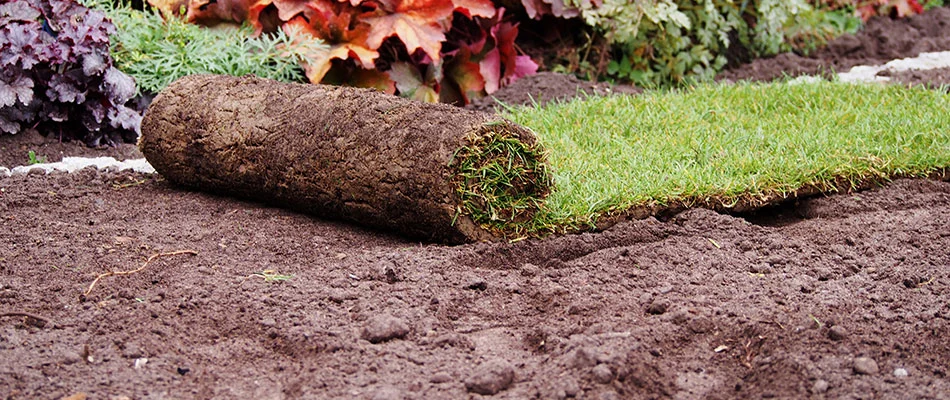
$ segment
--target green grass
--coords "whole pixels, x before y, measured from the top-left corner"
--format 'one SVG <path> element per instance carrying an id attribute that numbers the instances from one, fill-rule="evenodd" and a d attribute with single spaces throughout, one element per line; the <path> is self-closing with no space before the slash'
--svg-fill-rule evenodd
<path id="1" fill-rule="evenodd" d="M 507 232 L 516 236 L 525 233 L 536 213 L 542 206 L 542 199 L 548 194 L 551 180 L 543 162 L 544 156 L 539 146 L 528 146 L 507 130 L 508 123 L 499 123 L 484 126 L 479 134 L 471 138 L 468 145 L 457 150 L 450 161 L 454 169 L 456 192 L 461 202 L 456 215 L 467 214 L 477 223 L 495 232 Z"/>
<path id="2" fill-rule="evenodd" d="M 873 85 L 855 85 L 827 82 L 814 84 L 773 84 L 707 85 L 685 91 L 651 92 L 638 96 L 593 97 L 542 107 L 509 108 L 504 116 L 535 131 L 546 149 L 555 186 L 534 223 L 536 231 L 575 229 L 596 224 L 599 218 L 649 208 L 699 204 L 719 208 L 763 205 L 802 191 L 836 191 L 901 176 L 925 176 L 950 167 L 950 96 L 942 91 Z"/>

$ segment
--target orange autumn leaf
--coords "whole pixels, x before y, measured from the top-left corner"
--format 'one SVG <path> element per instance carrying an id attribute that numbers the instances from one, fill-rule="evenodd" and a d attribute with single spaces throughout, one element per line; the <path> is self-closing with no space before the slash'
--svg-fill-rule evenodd
<path id="1" fill-rule="evenodd" d="M 381 72 L 375 69 L 360 69 L 351 73 L 346 83 L 352 86 L 370 88 L 374 88 L 382 92 L 389 94 L 394 94 L 396 90 L 395 82 L 391 80 L 386 72 Z"/>
<path id="2" fill-rule="evenodd" d="M 451 14 L 455 8 L 451 0 L 379 0 L 381 8 L 377 10 L 376 15 L 363 20 L 371 26 L 366 45 L 372 49 L 378 49 L 386 38 L 396 36 L 401 40 L 411 54 L 419 48 L 434 61 L 438 61 L 440 57 L 441 45 L 445 39 L 444 32 L 447 28 Z"/>
<path id="3" fill-rule="evenodd" d="M 485 80 L 482 75 L 479 63 L 472 61 L 472 51 L 467 47 L 461 47 L 456 53 L 449 65 L 446 66 L 447 73 L 446 74 L 457 87 L 458 93 L 463 104 L 468 104 L 474 99 L 482 97 L 482 93 L 485 89 Z"/>
<path id="4" fill-rule="evenodd" d="M 359 18 L 360 9 L 332 0 L 311 0 L 306 3 L 304 8 L 288 21 L 295 20 L 299 23 L 306 24 L 313 30 L 314 35 L 330 43 L 356 43 L 361 44 L 365 43 L 371 27 Z"/>
<path id="5" fill-rule="evenodd" d="M 922 13 L 924 11 L 922 7 L 917 0 L 900 0 L 893 3 L 896 13 L 898 18 L 904 18 L 913 15 Z"/>
<path id="6" fill-rule="evenodd" d="M 189 2 L 189 0 L 148 0 L 147 3 L 154 8 L 160 10 L 164 13 L 171 15 L 180 16 L 180 10 L 184 9 L 187 10 Z"/>
<path id="7" fill-rule="evenodd" d="M 357 29 L 348 29 L 351 16 L 345 13 L 340 15 L 313 13 L 309 22 L 303 15 L 298 15 L 283 25 L 284 31 L 296 28 L 314 37 L 322 39 L 331 47 L 328 51 L 310 55 L 312 61 L 304 65 L 305 74 L 312 83 L 319 83 L 330 68 L 332 59 L 352 59 L 365 69 L 373 69 L 375 59 L 380 55 L 376 51 L 368 48 L 363 45 L 368 27 L 357 25 Z"/>
<path id="8" fill-rule="evenodd" d="M 278 16 L 281 21 L 288 21 L 300 14 L 304 14 L 310 10 L 312 6 L 312 0 L 273 0 L 273 4 L 278 11 Z"/>
<path id="9" fill-rule="evenodd" d="M 470 18 L 477 16 L 479 17 L 490 18 L 495 16 L 496 10 L 492 0 L 453 0 L 455 10 Z"/>
<path id="10" fill-rule="evenodd" d="M 257 0 L 249 5 L 245 22 L 247 22 L 255 28 L 255 35 L 259 35 L 266 29 L 271 31 L 277 27 L 281 22 L 272 19 L 268 21 L 263 21 L 262 14 L 266 8 L 273 4 L 273 0 Z"/>
<path id="11" fill-rule="evenodd" d="M 855 11 L 857 15 L 861 17 L 862 20 L 866 21 L 874 16 L 881 15 L 892 15 L 898 18 L 904 18 L 913 15 L 922 13 L 925 10 L 918 0 L 873 0 L 864 2 Z"/>
<path id="12" fill-rule="evenodd" d="M 334 59 L 342 59 L 340 60 L 352 59 L 365 69 L 372 69 L 374 66 L 372 60 L 379 56 L 377 52 L 352 44 L 344 43 L 340 44 L 331 45 L 329 51 L 318 53 L 320 54 L 310 54 L 312 61 L 303 65 L 306 76 L 311 83 L 320 83 L 323 78 L 331 68 L 331 61 Z"/>

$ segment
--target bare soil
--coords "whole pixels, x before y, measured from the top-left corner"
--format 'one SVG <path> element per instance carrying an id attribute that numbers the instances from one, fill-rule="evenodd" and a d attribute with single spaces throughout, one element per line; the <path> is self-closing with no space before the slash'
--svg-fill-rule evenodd
<path id="1" fill-rule="evenodd" d="M 91 399 L 238 398 L 454 399 L 461 398 L 709 398 L 950 398 L 950 290 L 950 183 L 933 180 L 899 180 L 873 190 L 805 199 L 745 215 L 725 215 L 703 209 L 688 210 L 668 218 L 621 222 L 606 231 L 510 243 L 485 243 L 452 247 L 424 243 L 249 202 L 181 189 L 154 175 L 87 169 L 74 174 L 18 175 L 0 179 L 0 395 L 8 399 L 54 399 L 84 393 Z M 51 159 L 87 150 L 79 145 L 33 144 L 29 135 L 0 136 L 0 164 L 12 168 L 30 148 Z M 135 153 L 122 147 L 101 152 L 118 155 Z M 555 81 L 563 77 L 544 73 L 537 80 Z"/>
<path id="2" fill-rule="evenodd" d="M 794 53 L 785 53 L 771 58 L 759 59 L 718 74 L 717 79 L 735 81 L 742 80 L 767 81 L 803 75 L 827 75 L 837 72 L 846 72 L 856 65 L 879 65 L 895 59 L 914 57 L 924 52 L 950 51 L 950 7 L 937 7 L 923 14 L 904 19 L 893 19 L 885 17 L 878 17 L 870 19 L 863 29 L 855 34 L 847 34 L 833 40 L 825 47 L 806 56 Z M 912 77 L 908 83 L 915 83 Z"/>
<path id="3" fill-rule="evenodd" d="M 144 158 L 142 154 L 134 144 L 125 144 L 113 147 L 88 147 L 80 141 L 64 141 L 54 137 L 48 137 L 41 135 L 36 129 L 29 129 L 15 135 L 0 135 L 0 166 L 11 168 L 17 166 L 29 164 L 29 151 L 33 151 L 38 162 L 59 162 L 64 157 L 113 157 L 119 160 Z"/>

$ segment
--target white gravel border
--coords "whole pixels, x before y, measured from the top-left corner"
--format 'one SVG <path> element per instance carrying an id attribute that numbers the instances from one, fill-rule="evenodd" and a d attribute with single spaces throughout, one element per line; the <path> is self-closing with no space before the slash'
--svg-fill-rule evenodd
<path id="1" fill-rule="evenodd" d="M 125 170 L 130 169 L 137 172 L 146 173 L 155 173 L 155 170 L 144 158 L 119 161 L 112 157 L 98 157 L 94 158 L 80 157 L 64 157 L 62 161 L 53 163 L 44 163 L 22 166 L 18 166 L 12 169 L 4 167 L 0 167 L 0 175 L 6 176 L 10 176 L 18 174 L 27 174 L 34 170 L 41 170 L 47 174 L 53 171 L 62 171 L 70 173 L 79 170 L 92 166 L 100 170 L 105 168 L 114 167 L 120 170 Z"/>
<path id="2" fill-rule="evenodd" d="M 881 71 L 895 72 L 899 72 L 911 70 L 926 70 L 950 67 L 950 51 L 939 52 L 920 53 L 918 57 L 901 59 L 891 61 L 883 65 L 873 66 L 855 66 L 848 72 L 838 74 L 838 79 L 844 82 L 871 82 L 882 83 L 890 81 L 890 77 L 877 75 Z"/>

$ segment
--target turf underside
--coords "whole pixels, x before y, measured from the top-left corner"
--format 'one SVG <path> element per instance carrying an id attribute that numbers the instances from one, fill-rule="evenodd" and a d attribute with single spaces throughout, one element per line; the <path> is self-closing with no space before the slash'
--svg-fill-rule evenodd
<path id="1" fill-rule="evenodd" d="M 943 91 L 876 85 L 860 85 L 827 82 L 798 84 L 779 83 L 773 84 L 708 85 L 680 91 L 650 92 L 635 96 L 592 97 L 541 107 L 509 108 L 504 116 L 535 131 L 546 149 L 555 187 L 527 230 L 535 232 L 573 230 L 595 225 L 600 219 L 646 210 L 699 205 L 717 208 L 754 207 L 776 202 L 797 194 L 845 190 L 901 176 L 926 176 L 945 172 L 950 163 L 950 97 Z"/>

